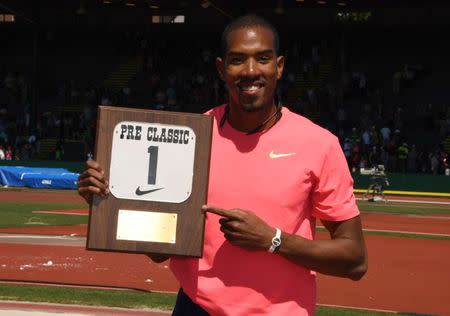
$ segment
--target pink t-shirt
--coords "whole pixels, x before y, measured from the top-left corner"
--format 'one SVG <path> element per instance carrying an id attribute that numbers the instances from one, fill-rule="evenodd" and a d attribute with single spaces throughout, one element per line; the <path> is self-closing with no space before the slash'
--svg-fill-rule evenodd
<path id="1" fill-rule="evenodd" d="M 359 215 L 353 192 L 353 182 L 337 138 L 329 132 L 283 107 L 281 120 L 266 132 L 247 135 L 234 129 L 227 123 L 222 127 L 218 126 L 224 111 L 223 105 L 208 112 L 214 119 L 208 198 L 208 204 L 227 209 L 238 208 L 251 210 L 270 225 L 278 228 L 287 233 L 294 234 L 310 239 L 314 238 L 315 218 L 336 221 L 346 220 Z M 189 297 L 212 315 L 313 315 L 316 298 L 315 273 L 291 262 L 279 255 L 261 251 L 252 252 L 232 245 L 225 240 L 219 224 L 217 215 L 207 214 L 205 230 L 204 253 L 202 258 L 173 258 L 170 265 L 181 286 Z"/>

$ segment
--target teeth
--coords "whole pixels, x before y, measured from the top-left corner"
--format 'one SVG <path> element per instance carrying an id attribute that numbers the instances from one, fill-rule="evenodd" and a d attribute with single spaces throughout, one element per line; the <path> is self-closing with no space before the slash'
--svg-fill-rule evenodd
<path id="1" fill-rule="evenodd" d="M 247 91 L 254 91 L 258 89 L 260 87 L 253 85 L 251 86 L 244 86 L 243 85 L 242 90 Z"/>

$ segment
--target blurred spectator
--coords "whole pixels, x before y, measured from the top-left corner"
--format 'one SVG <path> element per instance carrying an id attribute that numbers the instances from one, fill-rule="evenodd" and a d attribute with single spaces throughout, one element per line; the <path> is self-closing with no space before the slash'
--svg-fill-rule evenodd
<path id="1" fill-rule="evenodd" d="M 31 147 L 29 143 L 25 142 L 20 147 L 20 160 L 27 160 L 31 158 Z M 17 156 L 16 159 L 17 161 Z"/>
<path id="2" fill-rule="evenodd" d="M 80 95 L 80 91 L 78 85 L 75 80 L 71 80 L 70 83 L 70 105 L 78 105 L 80 100 L 79 101 Z"/>
<path id="3" fill-rule="evenodd" d="M 307 91 L 308 100 L 310 105 L 311 105 L 313 110 L 317 112 L 318 102 L 317 94 L 314 88 L 309 88 Z"/>
<path id="4" fill-rule="evenodd" d="M 360 168 L 364 168 L 368 167 L 368 161 L 364 155 L 362 155 L 360 160 L 359 167 Z"/>
<path id="5" fill-rule="evenodd" d="M 7 76 L 4 79 L 3 83 L 6 88 L 11 90 L 15 88 L 16 82 L 16 77 L 14 73 L 12 72 L 8 72 Z"/>
<path id="6" fill-rule="evenodd" d="M 356 172 L 357 168 L 360 166 L 361 158 L 361 146 L 359 138 L 353 145 L 351 155 L 352 169 L 351 167 L 352 172 Z"/>
<path id="7" fill-rule="evenodd" d="M 381 146 L 380 149 L 380 154 L 381 164 L 382 164 L 387 168 L 389 161 L 389 153 L 387 151 L 385 146 Z"/>
<path id="8" fill-rule="evenodd" d="M 101 103 L 102 105 L 106 105 L 107 106 L 112 105 L 112 101 L 109 95 L 105 93 L 102 97 L 101 99 Z"/>
<path id="9" fill-rule="evenodd" d="M 4 147 L 0 145 L 0 160 L 4 160 L 6 159 L 5 152 L 3 148 Z"/>
<path id="10" fill-rule="evenodd" d="M 371 144 L 375 146 L 379 146 L 380 144 L 379 140 L 379 136 L 377 130 L 375 126 L 372 126 L 370 130 L 370 136 Z"/>
<path id="11" fill-rule="evenodd" d="M 430 164 L 431 168 L 431 172 L 433 175 L 437 175 L 439 171 L 439 161 L 438 154 L 436 153 L 430 153 L 429 156 Z"/>
<path id="12" fill-rule="evenodd" d="M 122 93 L 122 104 L 126 106 L 129 102 L 129 98 L 131 93 L 131 91 L 130 87 L 126 86 L 127 87 L 123 87 L 121 91 Z"/>
<path id="13" fill-rule="evenodd" d="M 389 125 L 385 124 L 384 125 L 380 130 L 380 131 L 382 138 L 383 144 L 385 144 L 390 140 L 391 130 L 388 126 Z"/>
<path id="14" fill-rule="evenodd" d="M 392 139 L 395 143 L 397 147 L 400 145 L 402 139 L 401 132 L 399 129 L 396 129 L 394 132 L 394 134 L 392 138 Z"/>
<path id="15" fill-rule="evenodd" d="M 19 99 L 20 104 L 24 104 L 27 102 L 28 96 L 28 85 L 25 76 L 22 74 L 21 73 L 18 77 L 17 82 L 18 89 L 20 97 L 20 101 Z"/>
<path id="16" fill-rule="evenodd" d="M 450 175 L 450 167 L 449 156 L 447 152 L 442 152 L 441 162 L 443 169 L 443 173 L 448 176 Z"/>
<path id="17" fill-rule="evenodd" d="M 401 71 L 397 71 L 393 74 L 392 81 L 392 89 L 394 94 L 398 94 L 400 93 L 402 76 L 402 72 Z"/>
<path id="18" fill-rule="evenodd" d="M 402 130 L 404 126 L 403 127 L 404 120 L 403 116 L 404 116 L 403 108 L 402 107 L 398 107 L 395 112 L 394 115 L 394 128 L 400 130 Z"/>
<path id="19" fill-rule="evenodd" d="M 407 65 L 405 65 L 403 71 L 403 78 L 405 83 L 405 87 L 411 87 L 411 85 L 412 83 L 415 78 L 415 73 L 412 68 Z"/>
<path id="20" fill-rule="evenodd" d="M 93 108 L 94 106 L 90 104 L 85 104 L 83 107 L 82 112 L 80 113 L 78 125 L 80 130 L 84 130 L 94 118 L 94 110 Z"/>
<path id="21" fill-rule="evenodd" d="M 361 137 L 363 146 L 363 155 L 368 155 L 371 147 L 371 142 L 370 133 L 368 129 L 369 128 L 365 128 L 363 133 Z"/>
<path id="22" fill-rule="evenodd" d="M 343 151 L 347 161 L 349 167 L 351 170 L 351 158 L 352 148 L 352 144 L 349 138 L 345 138 L 343 145 Z"/>
<path id="23" fill-rule="evenodd" d="M 399 172 L 405 173 L 407 169 L 407 162 L 409 151 L 409 150 L 406 143 L 404 143 L 397 148 L 398 170 L 401 171 Z"/>
<path id="24" fill-rule="evenodd" d="M 13 158 L 13 151 L 11 146 L 7 146 L 7 148 L 5 152 L 5 159 L 8 160 L 12 160 Z"/>
<path id="25" fill-rule="evenodd" d="M 361 141 L 360 140 L 359 133 L 358 135 L 357 128 L 355 127 L 353 127 L 350 135 L 350 139 L 353 145 L 357 142 Z"/>
<path id="26" fill-rule="evenodd" d="M 155 95 L 155 99 L 156 103 L 155 108 L 157 110 L 165 110 L 166 108 L 166 95 L 163 90 L 158 90 Z"/>
<path id="27" fill-rule="evenodd" d="M 407 171 L 410 172 L 418 172 L 417 167 L 418 153 L 416 149 L 416 147 L 414 144 L 411 146 L 411 150 L 408 155 L 407 162 Z"/>
<path id="28" fill-rule="evenodd" d="M 441 150 L 438 151 L 439 167 L 439 174 L 444 174 L 446 169 L 448 168 L 448 155 L 445 151 Z"/>
<path id="29" fill-rule="evenodd" d="M 346 126 L 345 121 L 346 123 L 346 112 L 344 108 L 340 106 L 337 112 L 337 119 L 338 127 L 340 127 L 345 128 Z"/>
<path id="30" fill-rule="evenodd" d="M 23 109 L 24 117 L 24 124 L 26 129 L 28 129 L 30 127 L 31 115 L 31 106 L 29 102 L 25 102 L 27 103 L 24 103 L 24 111 Z"/>
<path id="31" fill-rule="evenodd" d="M 73 119 L 71 115 L 66 114 L 66 115 L 63 116 L 62 125 L 63 123 L 63 135 L 61 135 L 65 138 L 67 138 L 71 139 L 74 131 L 73 123 Z"/>
<path id="32" fill-rule="evenodd" d="M 6 130 L 5 130 L 6 132 L 9 144 L 13 145 L 16 144 L 16 139 L 18 135 L 17 132 L 17 127 L 15 121 L 10 120 L 10 121 L 7 122 Z"/>
<path id="33" fill-rule="evenodd" d="M 345 130 L 341 127 L 337 129 L 337 131 L 336 136 L 337 136 L 339 140 L 343 140 L 344 138 L 344 141 L 346 137 L 345 136 Z"/>
<path id="34" fill-rule="evenodd" d="M 1 127 L 0 130 L 0 143 L 4 143 L 8 142 L 8 137 L 5 131 L 5 129 L 4 131 Z"/>
<path id="35" fill-rule="evenodd" d="M 303 77 L 305 81 L 308 81 L 310 78 L 311 73 L 312 69 L 312 65 L 311 64 L 308 60 L 304 60 L 303 63 Z"/>
<path id="36" fill-rule="evenodd" d="M 168 108 L 171 110 L 175 110 L 177 107 L 177 96 L 176 91 L 173 85 L 172 85 L 166 90 L 167 102 Z"/>
<path id="37" fill-rule="evenodd" d="M 358 97 L 365 97 L 367 93 L 366 91 L 366 87 L 367 83 L 366 76 L 364 72 L 353 72 L 351 76 L 354 83 L 354 85 L 353 85 L 356 89 Z"/>
<path id="38" fill-rule="evenodd" d="M 420 171 L 420 172 L 425 173 L 429 171 L 429 166 L 430 160 L 429 162 L 429 157 L 423 147 L 422 147 L 420 151 L 418 156 L 418 160 Z"/>
<path id="39" fill-rule="evenodd" d="M 388 155 L 388 159 L 386 168 L 388 172 L 393 172 L 397 170 L 397 150 L 398 146 L 395 140 L 393 139 L 389 141 L 386 146 L 386 150 Z"/>
<path id="40" fill-rule="evenodd" d="M 376 166 L 380 164 L 383 164 L 381 160 L 380 152 L 377 150 L 377 146 L 372 146 L 372 149 L 369 155 L 369 163 L 368 167 L 372 167 Z"/>
<path id="41" fill-rule="evenodd" d="M 61 142 L 58 142 L 57 146 L 56 147 L 54 152 L 54 156 L 55 160 L 62 160 L 64 153 L 64 151 L 63 146 Z"/>

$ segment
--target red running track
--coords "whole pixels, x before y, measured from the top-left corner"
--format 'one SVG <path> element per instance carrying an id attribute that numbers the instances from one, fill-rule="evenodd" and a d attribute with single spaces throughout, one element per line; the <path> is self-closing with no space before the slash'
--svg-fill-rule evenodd
<path id="1" fill-rule="evenodd" d="M 366 239 L 369 252 L 369 270 L 366 276 L 358 282 L 321 275 L 318 276 L 318 303 L 325 304 L 432 314 L 450 315 L 448 284 L 450 284 L 450 241 L 400 237 L 367 235 Z M 81 247 L 73 247 L 20 244 L 0 244 L 0 279 L 7 280 L 39 281 L 46 282 L 103 286 L 112 286 L 134 288 L 157 291 L 176 291 L 179 286 L 167 266 L 167 262 L 156 265 L 143 255 L 87 251 Z M 378 214 L 363 214 L 364 227 L 371 229 L 397 230 L 448 234 L 448 219 L 442 218 L 414 217 Z M 47 228 L 44 234 L 85 235 L 86 225 L 79 225 L 74 227 Z M 42 226 L 20 231 L 16 229 L 10 232 L 42 233 Z M 56 202 L 51 193 L 38 197 L 42 200 Z M 71 195 L 67 193 L 59 193 L 56 198 L 68 203 L 66 197 Z M 326 238 L 326 233 L 318 233 L 319 238 Z M 70 198 L 75 201 L 80 198 L 75 195 Z M 33 191 L 33 195 L 26 194 L 27 197 L 36 198 Z M 4 192 L 0 192 L 0 199 L 3 200 Z M 20 201 L 25 197 L 20 192 Z"/>
<path id="2" fill-rule="evenodd" d="M 369 254 L 369 270 L 366 276 L 359 282 L 319 275 L 318 280 L 318 303 L 327 304 L 433 314 L 450 315 L 448 287 L 450 280 L 450 252 L 450 241 L 366 235 Z M 115 287 L 123 287 L 155 291 L 176 291 L 179 286 L 167 266 L 167 262 L 155 264 L 143 255 L 88 251 L 80 247 L 50 246 L 18 244 L 1 244 L 2 250 L 0 256 L 0 279 L 15 281 L 19 280 L 27 281 Z M 326 234 L 319 234 L 320 238 L 326 238 Z"/>

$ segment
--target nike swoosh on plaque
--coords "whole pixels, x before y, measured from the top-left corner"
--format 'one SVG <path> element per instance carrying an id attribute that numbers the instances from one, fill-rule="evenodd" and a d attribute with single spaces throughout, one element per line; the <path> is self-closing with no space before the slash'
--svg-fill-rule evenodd
<path id="1" fill-rule="evenodd" d="M 269 154 L 269 156 L 271 159 L 275 159 L 285 157 L 287 157 L 292 156 L 297 154 L 295 153 L 286 153 L 278 154 L 274 153 L 273 149 Z"/>
<path id="2" fill-rule="evenodd" d="M 135 194 L 139 196 L 151 193 L 162 189 L 164 188 L 159 188 L 148 190 L 143 190 L 143 191 L 139 188 L 141 187 L 137 187 L 137 190 L 136 188 Z"/>

